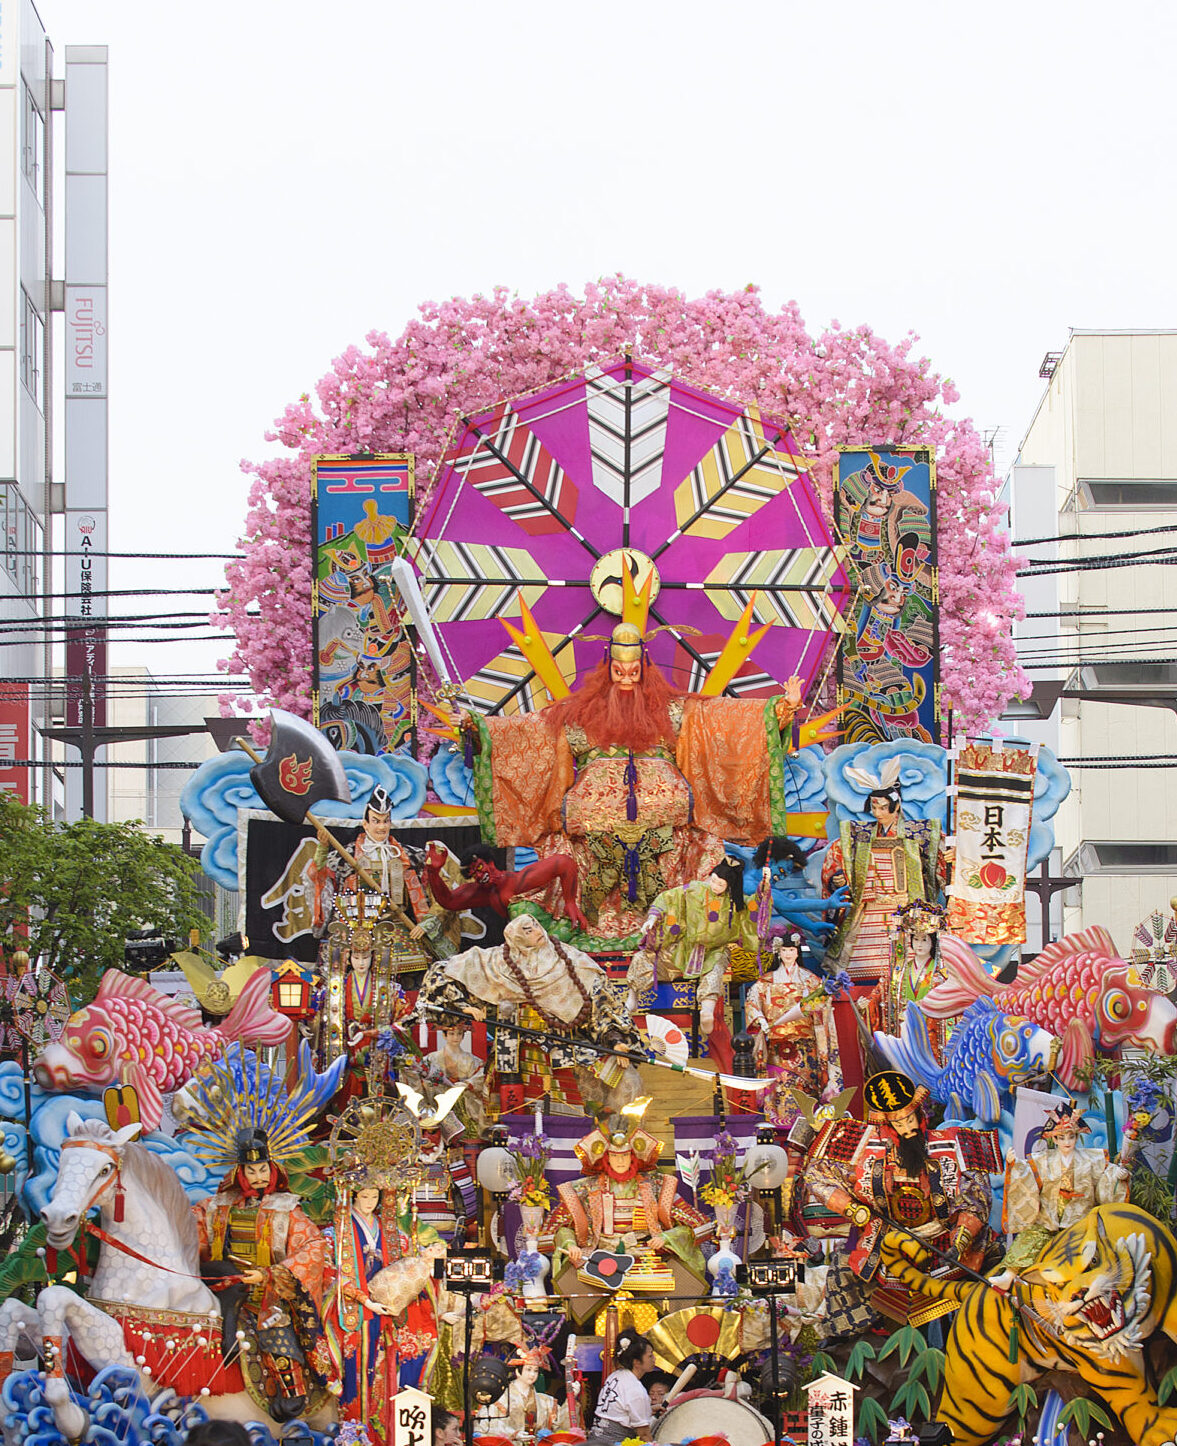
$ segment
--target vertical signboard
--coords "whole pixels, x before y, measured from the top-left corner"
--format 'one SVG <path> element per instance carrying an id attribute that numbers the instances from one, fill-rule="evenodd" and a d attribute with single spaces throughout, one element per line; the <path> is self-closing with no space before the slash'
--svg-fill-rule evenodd
<path id="1" fill-rule="evenodd" d="M 107 333 L 108 327 L 108 54 L 106 46 L 67 46 L 65 53 L 65 300 L 64 435 L 66 522 L 65 535 L 66 612 L 81 625 L 69 628 L 66 646 L 66 713 L 69 726 L 81 726 L 86 686 L 94 703 L 93 722 L 100 727 L 106 720 L 107 628 L 102 624 L 107 615 L 108 401 Z M 79 770 L 69 769 L 66 780 L 66 813 L 71 820 L 81 813 L 83 789 Z M 105 819 L 105 789 L 96 790 L 94 817 Z"/>
<path id="2" fill-rule="evenodd" d="M 22 761 L 31 758 L 29 687 L 27 683 L 0 682 L 0 789 L 15 796 L 23 803 L 29 803 L 31 770 Z"/>
<path id="3" fill-rule="evenodd" d="M 834 480 L 834 515 L 850 577 L 858 592 L 851 628 L 844 640 L 839 661 L 839 702 L 847 705 L 841 721 L 844 742 L 876 742 L 908 738 L 937 744 L 940 740 L 938 672 L 938 593 L 935 515 L 935 458 L 928 447 L 839 447 Z"/>
<path id="4" fill-rule="evenodd" d="M 71 621 L 66 636 L 66 726 L 77 727 L 82 725 L 85 680 L 89 680 L 94 725 L 100 726 L 106 723 L 107 628 L 101 624 L 106 615 L 107 565 L 106 511 L 67 511 L 65 519 L 65 610 Z"/>
<path id="5" fill-rule="evenodd" d="M 314 460 L 312 480 L 313 719 L 337 747 L 374 755 L 393 750 L 412 728 L 412 650 L 400 595 L 390 575 L 391 564 L 400 556 L 413 518 L 414 460 L 411 454 L 386 454 L 367 457 L 319 456 Z"/>
<path id="6" fill-rule="evenodd" d="M 71 285 L 65 288 L 65 394 L 67 398 L 105 398 L 107 393 L 107 288 L 103 286 Z"/>

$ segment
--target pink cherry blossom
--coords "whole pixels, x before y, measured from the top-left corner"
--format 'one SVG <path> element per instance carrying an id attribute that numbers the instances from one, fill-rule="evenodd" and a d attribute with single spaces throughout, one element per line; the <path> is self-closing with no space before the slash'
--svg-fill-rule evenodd
<path id="1" fill-rule="evenodd" d="M 241 547 L 246 557 L 227 568 L 228 593 L 213 620 L 236 634 L 236 647 L 221 667 L 248 672 L 264 706 L 274 704 L 307 716 L 310 704 L 310 467 L 318 452 L 409 451 L 416 455 L 418 485 L 427 491 L 456 420 L 630 348 L 635 355 L 662 364 L 684 379 L 794 419 L 796 437 L 814 461 L 814 474 L 828 515 L 837 444 L 925 444 L 936 448 L 938 486 L 941 671 L 944 692 L 968 730 L 984 728 L 1012 697 L 1029 695 L 1029 683 L 1016 658 L 1010 623 L 1024 614 L 1012 555 L 987 448 L 971 420 L 952 420 L 942 409 L 958 400 L 956 388 L 917 353 L 914 333 L 891 346 L 868 327 L 847 328 L 836 322 L 815 337 L 807 332 L 795 302 L 769 312 L 756 286 L 689 299 L 680 291 L 614 276 L 586 285 L 580 297 L 563 284 L 529 301 L 498 287 L 492 294 L 424 303 L 396 341 L 379 331 L 342 353 L 314 391 L 288 406 L 266 437 L 287 451 L 266 461 L 241 463 L 252 480 Z"/>

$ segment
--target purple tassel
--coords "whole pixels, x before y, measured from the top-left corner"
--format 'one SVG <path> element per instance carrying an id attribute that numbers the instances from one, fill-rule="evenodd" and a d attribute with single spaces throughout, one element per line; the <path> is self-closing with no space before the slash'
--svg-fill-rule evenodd
<path id="1" fill-rule="evenodd" d="M 640 864 L 638 845 L 626 845 L 624 863 L 627 882 L 627 899 L 632 905 L 636 900 Z"/>
<path id="2" fill-rule="evenodd" d="M 466 728 L 463 732 L 463 755 L 465 767 L 468 769 L 473 769 L 474 755 L 472 730 Z"/>
<path id="3" fill-rule="evenodd" d="M 630 750 L 627 763 L 623 775 L 623 780 L 628 789 L 626 805 L 626 813 L 627 821 L 632 822 L 636 821 L 638 813 L 638 802 L 636 793 L 637 777 L 637 772 L 632 750 Z M 630 899 L 634 897 L 631 892 Z"/>

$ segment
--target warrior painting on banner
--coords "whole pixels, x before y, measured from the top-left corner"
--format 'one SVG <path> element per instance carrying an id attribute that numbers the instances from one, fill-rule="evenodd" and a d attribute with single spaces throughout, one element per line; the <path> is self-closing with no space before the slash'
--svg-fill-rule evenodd
<path id="1" fill-rule="evenodd" d="M 324 456 L 315 458 L 312 488 L 314 664 L 315 720 L 338 747 L 371 754 L 390 751 L 407 736 L 412 724 L 412 651 L 402 623 L 399 598 L 388 567 L 401 553 L 412 515 L 414 479 L 413 458 L 405 453 L 363 458 Z"/>
<path id="2" fill-rule="evenodd" d="M 882 742 L 905 737 L 926 742 L 939 742 L 938 700 L 936 694 L 938 596 L 935 551 L 935 460 L 929 448 L 862 448 L 840 448 L 835 479 L 835 523 L 845 543 L 860 602 L 855 631 L 844 642 L 839 668 L 840 694 L 848 706 L 843 718 L 844 737 L 850 742 Z"/>

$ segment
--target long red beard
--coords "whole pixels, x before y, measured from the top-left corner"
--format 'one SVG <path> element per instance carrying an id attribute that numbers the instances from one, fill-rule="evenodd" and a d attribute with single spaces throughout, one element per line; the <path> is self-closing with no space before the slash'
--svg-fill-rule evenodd
<path id="1" fill-rule="evenodd" d="M 669 703 L 673 698 L 685 696 L 671 688 L 658 668 L 648 663 L 644 666 L 641 683 L 631 691 L 622 690 L 611 681 L 609 664 L 606 660 L 598 666 L 583 685 L 569 698 L 545 710 L 555 728 L 574 723 L 583 729 L 591 744 L 598 747 L 620 746 L 645 751 L 660 745 L 674 746 L 675 736 L 669 713 Z"/>

